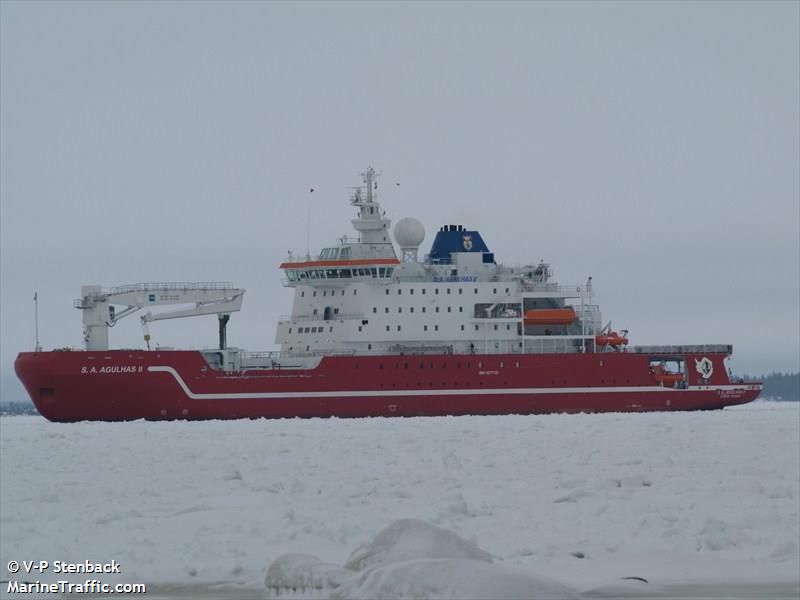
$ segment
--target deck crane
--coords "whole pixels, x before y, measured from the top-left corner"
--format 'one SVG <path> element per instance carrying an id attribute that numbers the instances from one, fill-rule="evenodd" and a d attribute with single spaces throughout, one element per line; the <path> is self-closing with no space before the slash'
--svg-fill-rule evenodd
<path id="1" fill-rule="evenodd" d="M 151 321 L 217 314 L 219 323 L 219 345 L 221 350 L 226 348 L 226 328 L 230 313 L 240 311 L 245 290 L 228 283 L 214 282 L 179 282 L 175 283 L 141 283 L 106 289 L 96 285 L 81 286 L 81 297 L 74 302 L 74 306 L 83 311 L 84 338 L 86 350 L 108 350 L 108 330 L 123 318 L 147 307 L 195 304 L 189 307 L 155 314 L 149 311 L 140 316 L 148 349 L 150 348 L 148 325 Z M 119 313 L 115 306 L 125 306 Z"/>

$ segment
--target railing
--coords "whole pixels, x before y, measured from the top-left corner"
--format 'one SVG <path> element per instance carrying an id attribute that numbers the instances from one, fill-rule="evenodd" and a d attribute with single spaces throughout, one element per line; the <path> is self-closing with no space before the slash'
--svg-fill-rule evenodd
<path id="1" fill-rule="evenodd" d="M 295 322 L 300 321 L 335 321 L 354 320 L 365 319 L 365 313 L 331 313 L 326 319 L 324 315 L 281 315 L 279 319 L 279 323 Z"/>
<path id="2" fill-rule="evenodd" d="M 635 353 L 658 354 L 691 354 L 720 353 L 731 354 L 733 350 L 733 346 L 724 344 L 711 344 L 709 345 L 663 345 L 641 346 L 634 346 L 629 350 Z"/>
<path id="3" fill-rule="evenodd" d="M 169 291 L 181 290 L 185 291 L 192 290 L 208 289 L 213 290 L 227 290 L 236 289 L 232 282 L 158 282 L 154 283 L 138 283 L 109 288 L 103 290 L 103 294 L 121 294 L 134 292 Z"/>
<path id="4" fill-rule="evenodd" d="M 581 285 L 562 285 L 546 283 L 527 283 L 521 282 L 521 289 L 523 293 L 552 293 L 563 296 L 570 297 L 578 297 L 591 294 L 592 291 L 591 286 Z"/>

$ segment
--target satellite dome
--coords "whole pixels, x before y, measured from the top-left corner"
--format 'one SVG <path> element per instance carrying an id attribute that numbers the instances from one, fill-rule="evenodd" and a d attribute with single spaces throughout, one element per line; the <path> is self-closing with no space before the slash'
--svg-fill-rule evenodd
<path id="1" fill-rule="evenodd" d="M 423 224 L 415 218 L 408 217 L 402 219 L 397 222 L 394 228 L 394 235 L 395 239 L 401 248 L 415 248 L 420 246 L 425 237 L 425 232 Z"/>

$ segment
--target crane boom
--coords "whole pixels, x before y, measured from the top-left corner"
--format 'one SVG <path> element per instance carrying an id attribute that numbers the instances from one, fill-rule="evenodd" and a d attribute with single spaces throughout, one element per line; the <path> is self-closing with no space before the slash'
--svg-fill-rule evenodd
<path id="1" fill-rule="evenodd" d="M 148 312 L 141 317 L 143 326 L 152 321 L 217 314 L 220 326 L 219 336 L 221 349 L 225 347 L 225 328 L 231 312 L 240 311 L 245 290 L 228 283 L 212 282 L 208 283 L 179 282 L 175 283 L 142 283 L 106 289 L 96 285 L 82 286 L 82 297 L 73 304 L 83 312 L 84 338 L 87 350 L 97 350 L 108 349 L 108 328 L 114 326 L 121 319 L 147 307 L 174 305 L 195 305 L 175 310 L 157 313 Z M 117 312 L 115 306 L 124 306 L 123 311 Z"/>

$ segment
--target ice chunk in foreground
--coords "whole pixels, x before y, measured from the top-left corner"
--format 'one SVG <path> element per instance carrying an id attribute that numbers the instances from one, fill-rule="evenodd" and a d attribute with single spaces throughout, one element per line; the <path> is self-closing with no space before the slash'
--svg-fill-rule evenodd
<path id="1" fill-rule="evenodd" d="M 578 599 L 579 595 L 568 588 L 552 580 L 523 572 L 503 568 L 487 562 L 463 559 L 420 559 L 387 564 L 360 573 L 332 591 L 331 599 L 376 600 L 405 598 L 424 599 L 450 599 L 479 600 L 489 598 L 500 600 L 545 600 Z"/>
<path id="2" fill-rule="evenodd" d="M 300 597 L 329 598 L 333 588 L 337 587 L 354 574 L 334 564 L 324 563 L 315 556 L 304 554 L 287 554 L 281 556 L 272 562 L 265 577 L 265 597 L 270 599 Z"/>
<path id="3" fill-rule="evenodd" d="M 316 557 L 303 554 L 282 555 L 270 565 L 265 580 L 265 599 L 311 598 L 351 599 L 445 599 L 454 598 L 475 599 L 494 598 L 500 600 L 522 599 L 527 600 L 542 599 L 551 600 L 580 598 L 574 591 L 552 580 L 532 574 L 493 565 L 491 555 L 452 532 L 418 520 L 408 519 L 394 522 L 354 551 L 343 568 L 322 562 Z"/>
<path id="4" fill-rule="evenodd" d="M 451 531 L 440 528 L 421 520 L 413 519 L 402 519 L 394 522 L 374 536 L 371 540 L 363 544 L 354 551 L 344 566 L 355 571 L 361 571 L 374 567 L 406 560 L 429 558 L 441 558 L 468 559 L 487 562 L 492 562 L 491 555 Z"/>

